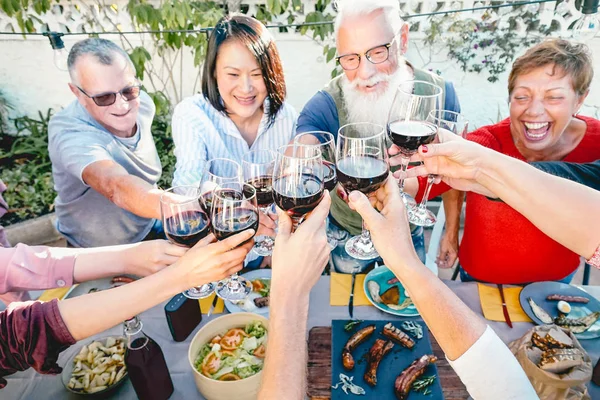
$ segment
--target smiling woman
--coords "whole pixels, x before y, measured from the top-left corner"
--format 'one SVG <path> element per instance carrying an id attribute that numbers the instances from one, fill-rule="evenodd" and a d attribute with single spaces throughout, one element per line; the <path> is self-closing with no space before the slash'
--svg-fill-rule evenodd
<path id="1" fill-rule="evenodd" d="M 560 39 L 551 39 L 536 45 L 515 61 L 509 79 L 510 117 L 494 125 L 483 127 L 469 134 L 468 139 L 520 160 L 528 162 L 537 161 L 563 161 L 579 163 L 590 162 L 600 159 L 600 120 L 578 115 L 578 111 L 588 94 L 593 72 L 591 57 L 587 46 Z M 569 282 L 580 261 L 579 256 L 545 235 L 516 211 L 504 203 L 491 200 L 482 195 L 468 193 L 464 233 L 458 255 L 463 272 L 461 276 L 462 280 L 477 280 L 495 283 L 517 284 L 558 279 Z M 454 248 L 458 248 L 458 214 L 447 218 L 452 229 L 448 229 L 445 235 L 454 239 Z M 449 188 L 445 185 L 437 185 L 430 198 Z M 458 204 L 451 209 L 461 210 Z M 425 185 L 420 183 L 420 193 Z"/>

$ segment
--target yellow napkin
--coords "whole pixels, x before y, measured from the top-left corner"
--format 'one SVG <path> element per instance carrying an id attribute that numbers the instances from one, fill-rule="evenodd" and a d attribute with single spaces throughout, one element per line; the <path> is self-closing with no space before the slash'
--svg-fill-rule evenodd
<path id="1" fill-rule="evenodd" d="M 39 296 L 38 300 L 43 301 L 49 301 L 55 299 L 57 299 L 62 300 L 63 298 L 71 288 L 72 287 L 61 287 L 63 288 L 59 288 L 49 289 L 45 291 Z"/>
<path id="2" fill-rule="evenodd" d="M 335 306 L 341 306 L 348 305 L 351 287 L 352 275 L 350 274 L 344 274 L 332 272 L 330 282 L 330 305 Z M 366 274 L 357 274 L 356 276 L 354 289 L 354 300 L 353 302 L 355 306 L 361 306 L 372 305 L 366 296 L 363 289 Z"/>
<path id="3" fill-rule="evenodd" d="M 505 321 L 500 293 L 497 286 L 490 286 L 478 283 L 479 295 L 482 309 L 485 319 L 493 321 Z M 533 322 L 525 313 L 522 308 L 520 302 L 519 297 L 522 287 L 512 287 L 510 288 L 504 287 L 503 290 L 508 311 L 510 316 L 511 322 Z"/>
<path id="4" fill-rule="evenodd" d="M 210 309 L 212 305 L 213 300 L 216 295 L 214 293 L 210 296 L 199 300 L 199 304 L 201 312 L 202 313 L 207 314 Z M 223 300 L 219 298 L 213 310 L 212 314 L 218 314 L 223 313 L 224 309 L 224 304 Z"/>

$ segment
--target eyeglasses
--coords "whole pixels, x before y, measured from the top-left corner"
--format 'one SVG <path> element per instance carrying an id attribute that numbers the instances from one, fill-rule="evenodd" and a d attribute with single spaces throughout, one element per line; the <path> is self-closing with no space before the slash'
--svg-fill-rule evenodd
<path id="1" fill-rule="evenodd" d="M 76 86 L 82 93 L 93 100 L 95 104 L 101 107 L 109 106 L 115 103 L 118 94 L 122 96 L 126 101 L 131 101 L 139 97 L 141 88 L 141 85 L 137 84 L 123 88 L 118 92 L 112 92 L 104 93 L 92 96 L 86 93 L 83 89 L 78 86 Z"/>
<path id="2" fill-rule="evenodd" d="M 374 64 L 379 64 L 385 62 L 389 57 L 389 49 L 393 43 L 391 42 L 384 45 L 377 46 L 368 50 L 361 54 L 356 53 L 344 55 L 336 57 L 337 62 L 339 63 L 344 70 L 354 70 L 358 68 L 360 64 L 360 61 L 363 56 L 369 61 Z"/>

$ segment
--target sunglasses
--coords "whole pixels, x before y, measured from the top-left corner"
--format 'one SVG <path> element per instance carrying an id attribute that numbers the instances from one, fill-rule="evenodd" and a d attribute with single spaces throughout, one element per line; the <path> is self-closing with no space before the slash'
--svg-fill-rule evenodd
<path id="1" fill-rule="evenodd" d="M 129 86 L 122 89 L 118 92 L 114 92 L 104 93 L 92 96 L 86 93 L 83 89 L 78 86 L 76 86 L 82 93 L 93 100 L 95 104 L 101 107 L 109 106 L 114 104 L 118 95 L 120 95 L 127 101 L 131 101 L 139 97 L 141 88 L 141 85 L 137 84 L 138 85 Z"/>

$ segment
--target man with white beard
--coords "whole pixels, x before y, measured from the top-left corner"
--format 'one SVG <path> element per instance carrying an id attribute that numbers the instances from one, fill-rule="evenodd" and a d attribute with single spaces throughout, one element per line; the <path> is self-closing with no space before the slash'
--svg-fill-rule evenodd
<path id="1" fill-rule="evenodd" d="M 453 86 L 435 74 L 414 68 L 402 55 L 407 51 L 409 26 L 401 20 L 398 0 L 338 0 L 337 5 L 338 13 L 335 22 L 335 35 L 338 54 L 337 61 L 344 70 L 344 74 L 335 78 L 309 100 L 302 111 L 298 121 L 297 132 L 322 131 L 332 132 L 336 137 L 340 126 L 355 122 L 370 122 L 386 126 L 389 111 L 399 84 L 408 80 L 424 80 L 440 86 L 443 91 L 443 109 L 460 112 L 460 106 Z M 355 235 L 360 234 L 362 227 L 362 220 L 358 214 L 349 209 L 346 203 L 332 192 L 331 216 L 334 224 Z M 410 225 L 413 243 L 421 261 L 425 263 L 425 254 L 423 228 Z"/>

